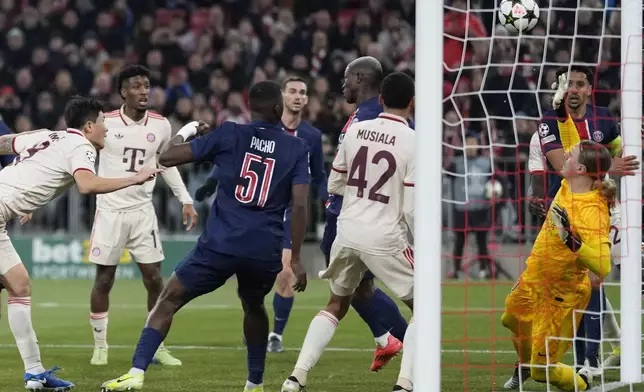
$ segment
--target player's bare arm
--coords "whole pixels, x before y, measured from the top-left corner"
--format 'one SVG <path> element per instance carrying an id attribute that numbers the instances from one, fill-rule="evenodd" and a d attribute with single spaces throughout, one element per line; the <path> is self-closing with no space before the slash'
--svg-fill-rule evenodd
<path id="1" fill-rule="evenodd" d="M 135 176 L 120 178 L 105 178 L 97 176 L 87 170 L 79 170 L 74 173 L 74 178 L 78 189 L 81 194 L 100 194 L 113 192 L 130 186 L 142 184 L 153 179 L 157 173 L 163 172 L 161 169 L 144 167 Z"/>
<path id="2" fill-rule="evenodd" d="M 301 292 L 305 290 L 307 285 L 307 280 L 306 273 L 301 264 L 300 256 L 302 244 L 305 236 L 307 223 L 307 214 L 309 191 L 309 184 L 296 184 L 292 186 L 292 201 L 291 224 L 291 232 L 292 248 L 291 265 L 296 281 L 293 287 L 296 291 Z"/>

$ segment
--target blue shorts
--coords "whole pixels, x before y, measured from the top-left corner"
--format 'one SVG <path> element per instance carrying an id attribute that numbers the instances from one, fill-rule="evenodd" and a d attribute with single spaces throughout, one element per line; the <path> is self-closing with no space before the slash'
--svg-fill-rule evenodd
<path id="1" fill-rule="evenodd" d="M 197 246 L 175 267 L 175 275 L 185 288 L 185 300 L 189 301 L 195 298 L 213 291 L 222 286 L 231 276 L 236 275 L 238 284 L 238 295 L 245 304 L 263 304 L 265 296 L 271 291 L 278 274 L 282 269 L 282 260 L 270 261 L 259 260 L 227 255 Z"/>
<path id="2" fill-rule="evenodd" d="M 331 248 L 336 237 L 337 233 L 337 220 L 338 216 L 326 210 L 325 215 L 326 215 L 325 226 L 323 237 L 321 242 L 320 247 L 325 257 L 326 266 L 328 267 L 330 262 L 330 258 Z M 362 281 L 369 280 L 373 280 L 375 277 L 371 271 L 367 270 L 364 275 Z"/>

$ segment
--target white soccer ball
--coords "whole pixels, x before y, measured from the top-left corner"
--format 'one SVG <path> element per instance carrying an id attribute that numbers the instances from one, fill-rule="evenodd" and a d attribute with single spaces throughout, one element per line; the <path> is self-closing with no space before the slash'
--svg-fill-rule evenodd
<path id="1" fill-rule="evenodd" d="M 491 180 L 486 183 L 485 188 L 485 196 L 487 200 L 497 199 L 501 197 L 503 192 L 503 188 L 501 183 L 499 181 L 495 180 Z"/>
<path id="2" fill-rule="evenodd" d="M 500 23 L 509 31 L 513 33 L 526 32 L 534 28 L 538 22 L 540 10 L 535 0 L 502 0 L 499 7 L 498 16 Z"/>

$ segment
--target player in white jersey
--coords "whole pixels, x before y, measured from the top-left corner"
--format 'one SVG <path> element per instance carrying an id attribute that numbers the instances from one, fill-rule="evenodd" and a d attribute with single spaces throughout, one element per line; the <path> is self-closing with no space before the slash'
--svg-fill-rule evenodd
<path id="1" fill-rule="evenodd" d="M 89 261 L 96 264 L 96 274 L 90 302 L 90 322 L 94 337 L 94 350 L 90 363 L 94 365 L 106 365 L 108 361 L 107 329 L 108 322 L 109 294 L 113 285 L 117 266 L 125 249 L 133 256 L 141 272 L 144 285 L 148 293 L 147 301 L 148 311 L 153 308 L 163 288 L 163 281 L 161 273 L 161 262 L 164 258 L 152 196 L 155 182 L 151 181 L 142 187 L 126 189 L 107 195 L 97 196 L 97 208 L 91 235 Z M 172 136 L 170 123 L 162 116 L 147 110 L 148 97 L 150 86 L 149 71 L 140 65 L 128 65 L 120 71 L 117 82 L 125 104 L 119 109 L 105 114 L 105 122 L 110 131 L 105 141 L 105 147 L 99 155 L 98 174 L 107 177 L 119 177 L 138 170 L 142 167 L 158 167 L 157 157 L 167 146 Z M 188 231 L 194 227 L 197 217 L 192 200 L 177 169 L 173 166 L 162 173 L 164 179 L 183 206 L 183 219 Z M 155 356 L 155 362 L 166 365 L 180 366 L 182 362 L 172 356 L 162 344 Z"/>
<path id="2" fill-rule="evenodd" d="M 67 391 L 75 386 L 71 383 L 57 378 L 54 373 L 57 368 L 46 371 L 41 362 L 38 343 L 31 321 L 31 286 L 28 273 L 7 234 L 6 224 L 15 217 L 25 217 L 62 194 L 75 183 L 81 193 L 107 193 L 146 182 L 159 170 L 155 168 L 143 168 L 138 172 L 119 178 L 98 178 L 95 173 L 96 151 L 103 148 L 106 131 L 102 104 L 92 99 L 74 98 L 65 107 L 64 119 L 69 127 L 66 131 L 55 131 L 41 130 L 17 135 L 13 134 L 0 136 L 0 155 L 17 155 L 13 164 L 0 171 L 0 277 L 8 293 L 8 321 L 25 366 L 25 389 L 30 390 Z"/>
<path id="3" fill-rule="evenodd" d="M 332 246 L 330 263 L 325 271 L 319 272 L 320 279 L 329 279 L 332 293 L 327 307 L 318 313 L 311 323 L 293 372 L 283 384 L 281 392 L 299 392 L 305 390 L 308 374 L 315 365 L 331 339 L 339 322 L 348 311 L 353 294 L 368 269 L 395 294 L 413 310 L 414 261 L 412 248 L 409 242 L 410 230 L 413 226 L 415 149 L 416 145 L 415 133 L 407 124 L 414 97 L 414 81 L 404 73 L 392 73 L 382 81 L 380 101 L 385 110 L 378 118 L 353 124 L 348 129 L 333 163 L 328 186 L 329 193 L 344 195 L 341 212 L 338 219 L 337 236 Z M 412 318 L 404 338 L 404 350 L 399 377 L 393 391 L 413 391 L 412 368 L 415 328 Z"/>

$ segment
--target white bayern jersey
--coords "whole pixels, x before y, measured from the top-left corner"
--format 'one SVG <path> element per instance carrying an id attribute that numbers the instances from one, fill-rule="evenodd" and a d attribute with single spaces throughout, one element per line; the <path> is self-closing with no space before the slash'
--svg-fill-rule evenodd
<path id="1" fill-rule="evenodd" d="M 96 149 L 85 137 L 81 131 L 74 129 L 68 129 L 64 131 L 53 131 L 45 130 L 41 132 L 19 135 L 13 139 L 13 149 L 17 156 L 12 165 L 3 168 L 0 172 L 0 203 L 11 215 L 3 218 L 8 219 L 13 216 L 21 216 L 26 215 L 45 205 L 63 193 L 74 184 L 74 173 L 80 170 L 86 170 L 95 174 Z"/>
<path id="2" fill-rule="evenodd" d="M 329 181 L 329 192 L 344 195 L 342 207 L 338 220 L 336 242 L 340 245 L 345 246 L 374 255 L 389 255 L 401 252 L 408 247 L 409 227 L 413 227 L 414 182 L 416 137 L 404 118 L 387 113 L 381 113 L 378 118 L 352 124 L 347 130 L 342 143 L 334 160 Z"/>
<path id="3" fill-rule="evenodd" d="M 113 178 L 133 176 L 143 167 L 157 167 L 157 156 L 169 143 L 171 136 L 171 127 L 169 121 L 161 115 L 148 111 L 141 120 L 136 122 L 125 115 L 122 108 L 105 114 L 105 125 L 107 129 L 105 147 L 99 153 L 98 175 L 102 177 Z M 156 180 L 151 180 L 140 186 L 126 188 L 110 193 L 97 195 L 97 208 L 103 210 L 133 211 L 148 205 L 152 202 L 152 195 Z"/>

